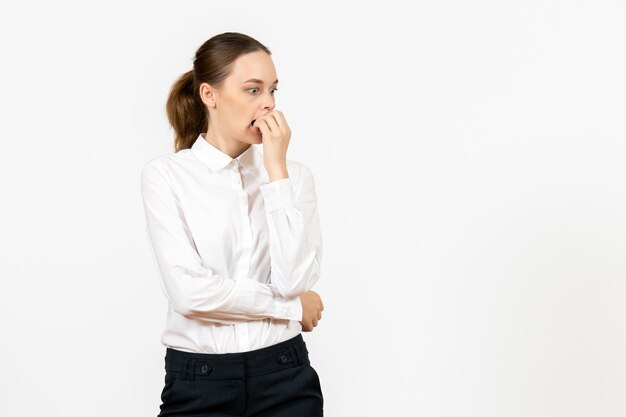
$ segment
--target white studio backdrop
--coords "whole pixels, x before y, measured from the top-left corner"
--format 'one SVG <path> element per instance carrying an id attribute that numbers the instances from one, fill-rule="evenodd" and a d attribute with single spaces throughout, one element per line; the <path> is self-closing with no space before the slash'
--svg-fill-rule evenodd
<path id="1" fill-rule="evenodd" d="M 147 244 L 139 184 L 140 169 L 151 157 L 172 151 L 173 135 L 163 111 L 170 83 L 191 67 L 194 51 L 207 39 L 226 30 L 246 33 L 270 47 L 280 81 L 277 103 L 293 129 L 288 158 L 310 165 L 315 175 L 324 243 L 322 276 L 316 288 L 325 303 L 324 317 L 313 332 L 303 334 L 322 384 L 326 416 L 549 417 L 626 416 L 626 124 L 625 2 L 619 1 L 479 1 L 400 2 L 174 1 L 84 3 L 79 1 L 7 3 L 0 9 L 2 149 L 0 153 L 1 230 L 0 347 L 0 416 L 157 416 L 163 382 L 165 348 L 159 342 L 167 307 Z"/>

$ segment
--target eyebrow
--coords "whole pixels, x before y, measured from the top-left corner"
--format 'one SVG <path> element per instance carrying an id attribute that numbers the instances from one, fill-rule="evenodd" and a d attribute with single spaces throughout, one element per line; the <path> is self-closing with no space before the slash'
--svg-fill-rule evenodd
<path id="1" fill-rule="evenodd" d="M 263 84 L 263 81 L 259 79 L 253 79 L 255 78 L 244 81 L 244 83 L 252 82 L 253 83 Z M 278 83 L 278 79 L 277 79 L 272 83 L 274 84 Z"/>

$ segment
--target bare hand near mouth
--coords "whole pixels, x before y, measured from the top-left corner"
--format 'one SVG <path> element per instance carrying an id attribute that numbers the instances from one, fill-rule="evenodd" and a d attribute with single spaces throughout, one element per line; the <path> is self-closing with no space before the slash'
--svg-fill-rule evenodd
<path id="1" fill-rule="evenodd" d="M 261 131 L 262 135 L 264 159 L 264 164 L 270 177 L 270 182 L 279 179 L 288 178 L 286 162 L 286 154 L 291 135 L 291 131 L 286 121 L 282 112 L 276 110 L 258 118 L 254 121 L 253 126 L 258 127 Z"/>

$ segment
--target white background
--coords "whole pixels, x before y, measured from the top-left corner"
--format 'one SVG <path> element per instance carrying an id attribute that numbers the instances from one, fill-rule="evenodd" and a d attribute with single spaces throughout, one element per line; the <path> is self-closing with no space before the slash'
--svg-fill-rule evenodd
<path id="1" fill-rule="evenodd" d="M 379 2 L 191 1 L 5 3 L 0 10 L 2 149 L 0 153 L 1 232 L 0 345 L 0 416 L 157 416 L 162 386 L 164 348 L 159 342 L 167 307 L 149 251 L 139 185 L 140 169 L 150 158 L 173 150 L 173 133 L 163 112 L 168 89 L 177 76 L 191 69 L 195 50 L 207 39 L 226 30 L 246 33 L 270 47 L 280 82 L 276 98 L 293 131 L 288 156 L 311 167 L 315 175 L 324 241 L 323 272 L 316 289 L 325 303 L 324 317 L 312 333 L 303 333 L 323 389 L 326 416 L 565 417 L 626 416 L 626 125 L 625 3 L 621 1 L 480 1 Z"/>

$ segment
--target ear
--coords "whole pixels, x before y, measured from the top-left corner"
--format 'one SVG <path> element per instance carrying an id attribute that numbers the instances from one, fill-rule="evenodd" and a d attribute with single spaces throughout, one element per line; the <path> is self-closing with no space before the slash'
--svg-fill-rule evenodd
<path id="1" fill-rule="evenodd" d="M 207 83 L 202 83 L 199 88 L 199 94 L 200 98 L 205 105 L 212 108 L 216 108 L 216 92 L 214 88 Z"/>

